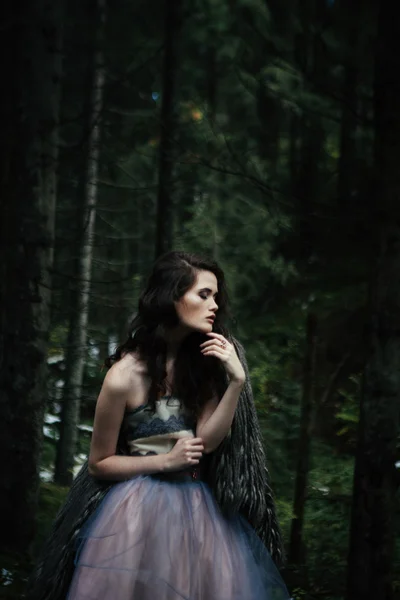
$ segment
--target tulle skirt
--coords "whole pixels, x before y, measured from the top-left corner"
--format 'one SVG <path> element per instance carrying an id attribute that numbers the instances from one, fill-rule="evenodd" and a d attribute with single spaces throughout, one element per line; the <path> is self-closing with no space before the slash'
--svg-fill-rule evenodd
<path id="1" fill-rule="evenodd" d="M 248 523 L 240 516 L 229 518 L 223 516 L 208 486 L 204 482 L 188 479 L 179 482 L 165 480 L 152 476 L 138 476 L 126 482 L 115 484 L 81 532 L 81 538 L 76 557 L 76 567 L 67 598 L 69 600 L 287 600 L 289 595 L 284 583 L 267 550 Z"/>

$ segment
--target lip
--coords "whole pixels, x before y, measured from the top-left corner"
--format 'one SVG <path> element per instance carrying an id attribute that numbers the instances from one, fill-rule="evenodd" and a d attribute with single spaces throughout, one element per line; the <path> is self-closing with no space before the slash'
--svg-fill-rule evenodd
<path id="1" fill-rule="evenodd" d="M 215 317 L 207 317 L 207 320 L 211 322 L 212 323 L 214 323 L 215 319 Z"/>

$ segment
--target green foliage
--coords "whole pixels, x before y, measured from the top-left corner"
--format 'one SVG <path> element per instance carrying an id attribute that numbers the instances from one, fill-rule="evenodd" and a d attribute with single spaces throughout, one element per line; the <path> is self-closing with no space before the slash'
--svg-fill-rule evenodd
<path id="1" fill-rule="evenodd" d="M 68 491 L 68 489 L 51 483 L 42 483 L 40 489 L 39 501 L 37 517 L 37 528 L 38 534 L 35 540 L 35 551 L 33 555 L 39 550 L 47 536 L 49 535 L 53 522 L 58 511 L 65 499 Z"/>
<path id="2" fill-rule="evenodd" d="M 36 522 L 37 534 L 33 546 L 30 550 L 30 555 L 16 555 L 6 554 L 0 555 L 0 596 L 1 600 L 21 599 L 26 588 L 27 579 L 34 565 L 34 562 L 37 558 L 43 543 L 50 533 L 53 522 L 60 507 L 64 501 L 68 490 L 53 484 L 42 483 L 40 487 L 38 509 L 36 517 Z"/>
<path id="3" fill-rule="evenodd" d="M 369 194 L 372 129 L 370 125 L 372 60 L 370 38 L 375 26 L 369 9 L 362 10 L 357 53 L 346 42 L 348 9 L 341 3 L 320 5 L 321 13 L 301 10 L 290 0 L 267 4 L 259 0 L 196 0 L 185 14 L 179 50 L 179 83 L 175 101 L 178 124 L 174 137 L 173 160 L 174 248 L 214 255 L 223 268 L 228 281 L 233 317 L 228 324 L 245 346 L 272 479 L 285 539 L 289 538 L 298 442 L 307 313 L 312 310 L 318 318 L 314 410 L 318 406 L 312 437 L 311 467 L 305 519 L 306 565 L 314 597 L 336 599 L 342 596 L 348 535 L 354 449 L 356 443 L 361 372 L 364 355 L 363 331 L 372 225 L 365 221 L 365 204 Z M 123 338 L 154 256 L 156 225 L 163 31 L 162 3 L 124 2 L 109 10 L 106 41 L 107 81 L 90 308 L 89 334 L 82 400 L 82 423 L 90 426 L 96 398 L 105 372 L 100 368 L 111 347 Z M 76 209 L 85 139 L 82 122 L 86 60 L 81 57 L 86 41 L 84 10 L 70 6 L 67 24 L 61 160 L 56 239 L 53 311 L 49 357 L 61 359 L 50 366 L 48 409 L 55 411 L 60 398 L 69 315 L 76 230 Z M 347 183 L 351 202 L 344 207 L 338 193 L 343 131 L 341 125 L 347 107 L 353 111 L 358 124 L 351 133 L 356 145 L 345 170 L 355 176 Z M 349 108 L 344 84 L 349 51 L 357 74 L 356 105 Z M 49 469 L 54 459 L 55 426 L 46 438 L 42 458 L 44 468 Z M 54 508 L 63 494 L 49 485 L 41 491 L 49 503 L 54 490 Z M 90 433 L 80 431 L 79 453 L 88 453 Z M 328 395 L 330 378 L 343 360 L 343 366 Z M 292 589 L 293 598 L 306 598 L 310 590 Z"/>
<path id="4" fill-rule="evenodd" d="M 343 389 L 339 390 L 341 400 L 340 403 L 340 408 L 336 414 L 336 418 L 341 425 L 340 429 L 336 432 L 338 436 L 343 436 L 349 446 L 355 449 L 357 438 L 359 415 L 359 399 L 361 394 L 360 383 L 360 378 L 357 374 L 349 378 L 347 389 Z"/>
<path id="5" fill-rule="evenodd" d="M 309 490 L 306 508 L 304 535 L 307 552 L 308 572 L 312 589 L 329 590 L 338 596 L 344 593 L 344 588 L 348 541 L 354 460 L 352 456 L 338 455 L 332 454 L 332 449 L 325 444 L 314 442 L 312 455 L 313 466 L 310 472 Z"/>

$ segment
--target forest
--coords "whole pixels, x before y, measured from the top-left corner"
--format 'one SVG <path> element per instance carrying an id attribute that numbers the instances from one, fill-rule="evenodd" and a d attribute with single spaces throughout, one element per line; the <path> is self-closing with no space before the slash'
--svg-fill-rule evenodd
<path id="1" fill-rule="evenodd" d="M 103 0 L 5 0 L 2 6 L 3 91 L 1 95 L 0 222 L 0 453 L 3 462 L 0 483 L 0 600 L 23 598 L 29 573 L 73 479 L 88 455 L 95 404 L 106 371 L 103 361 L 126 336 L 143 284 L 156 257 L 173 248 L 213 256 L 226 272 L 231 304 L 230 330 L 244 344 L 286 551 L 286 563 L 282 573 L 293 600 L 400 600 L 400 20 L 396 4 L 388 0 L 119 0 L 113 3 Z"/>

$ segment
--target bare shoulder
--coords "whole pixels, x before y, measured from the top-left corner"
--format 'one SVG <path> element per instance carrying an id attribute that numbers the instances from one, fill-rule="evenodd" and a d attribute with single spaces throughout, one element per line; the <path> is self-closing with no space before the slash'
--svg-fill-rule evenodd
<path id="1" fill-rule="evenodd" d="M 138 357 L 131 353 L 127 353 L 109 369 L 104 380 L 104 385 L 108 390 L 121 393 L 125 392 L 130 393 L 136 388 L 141 386 L 142 381 L 145 371 L 143 364 L 138 358 Z"/>

